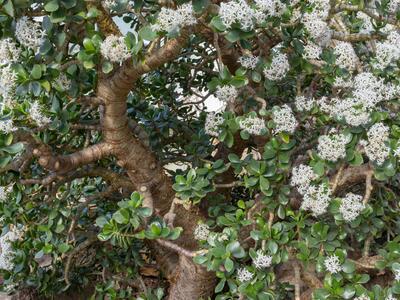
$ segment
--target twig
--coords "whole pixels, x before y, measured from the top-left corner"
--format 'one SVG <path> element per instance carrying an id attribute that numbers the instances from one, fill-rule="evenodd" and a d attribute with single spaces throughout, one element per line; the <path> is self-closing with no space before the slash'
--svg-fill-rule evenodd
<path id="1" fill-rule="evenodd" d="M 204 250 L 195 251 L 191 251 L 183 248 L 176 244 L 167 240 L 160 239 L 156 239 L 156 242 L 165 247 L 178 253 L 179 254 L 189 257 L 194 257 L 202 254 L 207 253 L 208 250 L 204 249 Z"/>
<path id="2" fill-rule="evenodd" d="M 221 51 L 219 46 L 218 37 L 218 33 L 214 32 L 214 46 L 217 52 L 218 60 L 218 68 L 220 72 L 222 71 L 223 67 L 223 63 Z"/>
<path id="3" fill-rule="evenodd" d="M 365 185 L 366 183 L 365 194 L 363 199 L 363 203 L 365 206 L 368 202 L 372 192 L 373 188 L 372 181 L 373 171 L 371 170 L 366 173 L 366 178 Z"/>
<path id="4" fill-rule="evenodd" d="M 300 268 L 298 262 L 295 262 L 294 264 L 295 282 L 295 300 L 301 300 L 301 294 L 300 285 L 301 281 L 300 272 Z"/>
<path id="5" fill-rule="evenodd" d="M 332 183 L 332 188 L 331 186 L 332 194 L 336 191 L 338 184 L 343 172 L 344 168 L 344 164 L 342 164 L 339 168 L 339 169 Z"/>

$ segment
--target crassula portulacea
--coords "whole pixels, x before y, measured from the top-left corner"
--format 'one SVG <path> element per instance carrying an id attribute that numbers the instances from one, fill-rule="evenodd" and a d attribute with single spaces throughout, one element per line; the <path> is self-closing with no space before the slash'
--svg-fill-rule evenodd
<path id="1" fill-rule="evenodd" d="M 111 0 L 99 1 L 67 0 L 23 1 L 4 0 L 0 6 L 0 253 L 1 292 L 44 298 L 64 297 L 79 298 L 83 292 L 90 299 L 267 299 L 326 299 L 391 300 L 400 298 L 400 223 L 398 186 L 400 163 L 400 65 L 399 0 L 358 1 L 306 0 L 146 1 Z"/>

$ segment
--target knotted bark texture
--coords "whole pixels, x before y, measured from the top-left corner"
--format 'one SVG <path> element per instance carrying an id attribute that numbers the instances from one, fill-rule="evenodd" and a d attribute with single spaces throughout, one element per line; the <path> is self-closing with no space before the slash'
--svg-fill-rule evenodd
<path id="1" fill-rule="evenodd" d="M 117 159 L 120 166 L 124 168 L 136 189 L 144 195 L 144 204 L 153 209 L 154 213 L 163 216 L 168 212 L 175 196 L 172 186 L 172 181 L 166 174 L 162 166 L 150 149 L 132 134 L 127 116 L 127 107 L 126 98 L 130 90 L 134 88 L 135 81 L 142 75 L 161 66 L 176 57 L 188 37 L 188 32 L 183 31 L 179 37 L 168 42 L 157 52 L 146 58 L 144 62 L 133 67 L 129 62 L 110 78 L 101 78 L 98 84 L 97 94 L 104 102 L 104 110 L 101 122 L 103 131 L 104 143 L 112 146 L 112 153 Z M 171 284 L 168 299 L 181 300 L 205 298 L 212 295 L 215 282 L 214 274 L 195 264 L 192 259 L 170 251 L 162 249 L 162 255 L 156 255 L 161 266 L 166 266 L 164 271 Z M 197 250 L 197 243 L 193 237 L 193 231 L 198 221 L 202 216 L 200 212 L 193 210 L 185 210 L 181 205 L 175 210 L 176 216 L 174 226 L 181 226 L 184 230 L 181 237 L 174 243 L 189 250 Z M 151 243 L 156 251 L 161 246 Z"/>

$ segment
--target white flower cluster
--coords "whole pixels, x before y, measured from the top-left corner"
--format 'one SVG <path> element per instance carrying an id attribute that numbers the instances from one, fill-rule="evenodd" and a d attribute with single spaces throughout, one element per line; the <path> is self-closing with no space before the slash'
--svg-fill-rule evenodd
<path id="1" fill-rule="evenodd" d="M 262 250 L 258 250 L 257 253 L 257 255 L 255 259 L 253 259 L 253 263 L 256 268 L 258 269 L 270 267 L 272 262 L 272 256 L 268 255 L 265 255 Z"/>
<path id="2" fill-rule="evenodd" d="M 39 127 L 44 126 L 50 123 L 51 121 L 51 119 L 43 114 L 40 104 L 36 101 L 32 103 L 30 109 L 29 108 L 29 113 L 32 119 Z"/>
<path id="3" fill-rule="evenodd" d="M 252 280 L 252 279 L 254 275 L 253 273 L 249 271 L 245 268 L 240 268 L 237 273 L 237 277 L 240 282 L 246 282 Z"/>
<path id="4" fill-rule="evenodd" d="M 265 68 L 263 72 L 266 78 L 270 80 L 275 81 L 282 80 L 290 69 L 290 66 L 287 55 L 282 53 L 278 53 L 273 56 L 272 61 L 270 66 Z"/>
<path id="5" fill-rule="evenodd" d="M 396 300 L 398 299 L 392 296 L 394 295 L 391 294 L 389 295 L 384 299 L 387 300 Z"/>
<path id="6" fill-rule="evenodd" d="M 285 11 L 286 7 L 280 0 L 255 0 L 256 5 L 259 10 L 264 13 L 268 16 L 278 17 L 282 15 Z"/>
<path id="7" fill-rule="evenodd" d="M 332 255 L 327 257 L 324 262 L 325 267 L 330 273 L 334 274 L 342 271 L 342 267 L 339 259 L 336 255 Z"/>
<path id="8" fill-rule="evenodd" d="M 207 239 L 210 234 L 209 226 L 207 224 L 201 223 L 202 224 L 198 224 L 195 229 L 193 234 L 195 239 L 198 240 L 202 241 L 207 240 Z"/>
<path id="9" fill-rule="evenodd" d="M 388 36 L 386 40 L 382 42 L 376 42 L 376 54 L 375 61 L 373 64 L 374 67 L 382 70 L 389 66 L 392 63 L 394 63 L 400 59 L 400 47 L 399 49 L 400 41 L 400 34 L 393 30 Z"/>
<path id="10" fill-rule="evenodd" d="M 357 64 L 358 58 L 351 43 L 345 42 L 339 41 L 341 42 L 337 42 L 334 48 L 334 52 L 336 56 L 336 63 L 339 67 L 344 68 L 351 71 L 355 69 Z"/>
<path id="11" fill-rule="evenodd" d="M 379 165 L 382 165 L 390 153 L 390 147 L 385 144 L 389 138 L 389 127 L 388 127 L 382 123 L 377 123 L 373 125 L 370 128 L 367 133 L 368 141 L 360 141 L 360 145 L 364 146 L 365 152 L 369 159 Z"/>
<path id="12" fill-rule="evenodd" d="M 29 19 L 25 16 L 24 16 L 17 20 L 16 25 L 15 36 L 20 43 L 25 47 L 30 48 L 36 52 L 44 40 L 45 33 L 42 29 L 40 24 L 34 21 Z"/>
<path id="13" fill-rule="evenodd" d="M 347 124 L 354 126 L 366 125 L 370 120 L 370 113 L 376 109 L 376 105 L 380 102 L 394 98 L 399 94 L 399 89 L 397 86 L 389 84 L 385 84 L 382 79 L 376 77 L 371 73 L 367 72 L 360 73 L 352 79 L 347 80 L 347 84 L 340 77 L 339 80 L 335 80 L 335 85 L 340 85 L 343 87 L 354 87 L 350 97 L 343 99 L 336 98 L 330 99 L 323 97 L 317 101 L 317 103 L 321 110 L 336 118 L 345 120 Z"/>
<path id="14" fill-rule="evenodd" d="M 110 61 L 114 63 L 120 63 L 120 64 L 130 57 L 131 55 L 129 50 L 125 42 L 124 37 L 115 35 L 110 35 L 106 37 L 106 38 L 101 44 L 100 50 L 103 57 Z"/>
<path id="15" fill-rule="evenodd" d="M 19 58 L 22 50 L 17 47 L 15 42 L 10 38 L 5 38 L 7 39 L 1 39 L 0 42 L 0 65 L 9 64 L 18 61 Z"/>
<path id="16" fill-rule="evenodd" d="M 231 85 L 226 85 L 222 86 L 218 86 L 215 93 L 217 98 L 222 101 L 225 102 L 233 102 L 236 98 L 238 94 L 238 93 L 235 87 Z"/>
<path id="17" fill-rule="evenodd" d="M 15 90 L 16 85 L 17 77 L 16 73 L 12 69 L 11 65 L 6 65 L 0 68 L 0 95 L 3 97 L 0 110 L 3 110 L 5 106 L 9 106 L 14 102 Z"/>
<path id="18" fill-rule="evenodd" d="M 395 279 L 396 281 L 400 281 L 400 270 L 395 270 L 394 275 L 395 275 Z"/>
<path id="19" fill-rule="evenodd" d="M 10 185 L 8 186 L 1 186 L 0 189 L 0 202 L 5 202 L 3 201 L 7 200 L 8 195 L 12 192 L 13 186 L 14 185 Z"/>
<path id="20" fill-rule="evenodd" d="M 292 109 L 287 105 L 285 104 L 280 107 L 276 108 L 272 113 L 272 119 L 275 124 L 274 134 L 277 134 L 281 132 L 294 133 L 295 130 L 298 125 L 298 123 L 294 115 Z"/>
<path id="21" fill-rule="evenodd" d="M 256 11 L 249 6 L 245 0 L 237 0 L 239 1 L 232 0 L 234 1 L 224 2 L 220 3 L 219 15 L 223 23 L 227 28 L 231 28 L 234 23 L 240 24 L 241 28 L 245 30 L 249 30 L 253 29 L 254 25 L 253 19 L 256 19 Z"/>
<path id="22" fill-rule="evenodd" d="M 221 116 L 214 113 L 209 113 L 206 118 L 205 125 L 205 133 L 211 136 L 218 137 L 220 132 L 219 126 L 223 124 L 224 120 L 225 119 Z"/>
<path id="23" fill-rule="evenodd" d="M 336 134 L 335 131 L 331 131 L 329 135 L 323 135 L 318 138 L 318 143 L 317 150 L 318 154 L 322 159 L 331 161 L 335 162 L 339 159 L 344 158 L 346 154 L 346 144 L 350 143 L 349 137 L 342 134 Z"/>
<path id="24" fill-rule="evenodd" d="M 171 32 L 176 31 L 185 26 L 189 26 L 193 25 L 197 23 L 197 21 L 194 15 L 193 7 L 191 3 L 185 3 L 177 8 L 176 10 L 168 8 L 162 7 L 157 19 L 156 23 L 151 26 L 153 30 L 158 31 L 162 31 Z"/>
<path id="25" fill-rule="evenodd" d="M 0 120 L 0 132 L 5 133 L 7 134 L 12 132 L 16 130 L 17 129 L 14 124 L 12 119 L 7 119 L 9 120 Z"/>
<path id="26" fill-rule="evenodd" d="M 295 105 L 297 110 L 301 112 L 304 111 L 310 111 L 313 107 L 315 103 L 315 100 L 312 98 L 308 98 L 304 96 L 296 96 L 295 101 Z"/>
<path id="27" fill-rule="evenodd" d="M 368 295 L 364 294 L 363 294 L 360 296 L 353 299 L 356 300 L 370 300 L 370 297 Z"/>
<path id="28" fill-rule="evenodd" d="M 310 185 L 304 195 L 303 200 L 301 205 L 301 209 L 308 210 L 312 212 L 313 216 L 318 216 L 326 213 L 328 207 L 331 200 L 331 191 L 327 184 L 321 184 L 317 186 L 315 185 Z"/>
<path id="29" fill-rule="evenodd" d="M 13 260 L 15 256 L 15 252 L 12 248 L 12 242 L 13 242 L 19 239 L 22 235 L 22 231 L 19 230 L 15 228 L 13 228 L 5 234 L 4 235 L 0 237 L 0 269 L 11 271 L 14 267 L 14 265 Z"/>
<path id="30" fill-rule="evenodd" d="M 216 232 L 210 232 L 209 236 L 207 240 L 209 243 L 210 244 L 214 244 L 216 241 L 221 242 L 228 241 L 229 239 L 229 237 L 227 233 L 223 232 L 222 233 Z"/>
<path id="31" fill-rule="evenodd" d="M 256 68 L 257 64 L 259 61 L 259 57 L 250 54 L 250 55 L 243 56 L 239 58 L 239 62 L 244 68 L 253 70 Z"/>
<path id="32" fill-rule="evenodd" d="M 374 30 L 373 23 L 372 25 L 371 19 L 368 15 L 363 12 L 358 11 L 356 17 L 362 21 L 362 24 L 359 32 L 362 34 L 369 34 L 373 32 Z"/>
<path id="33" fill-rule="evenodd" d="M 300 164 L 292 169 L 292 175 L 290 185 L 296 187 L 297 187 L 298 192 L 303 195 L 306 193 L 312 181 L 318 178 L 318 175 L 313 171 L 312 167 L 308 166 L 309 165 Z"/>
<path id="34" fill-rule="evenodd" d="M 115 0 L 104 0 L 106 1 L 101 1 L 102 4 L 104 8 L 110 11 L 115 10 L 115 9 L 118 5 L 118 2 Z"/>
<path id="35" fill-rule="evenodd" d="M 304 46 L 303 58 L 307 60 L 319 60 L 322 53 L 322 48 L 318 45 L 311 42 Z"/>
<path id="36" fill-rule="evenodd" d="M 365 207 L 362 202 L 362 196 L 351 193 L 348 193 L 342 200 L 339 210 L 343 217 L 345 221 L 350 222 L 351 222 L 357 218 L 361 212 Z"/>
<path id="37" fill-rule="evenodd" d="M 397 12 L 399 9 L 400 5 L 400 1 L 398 0 L 389 0 L 388 5 L 388 12 L 392 14 L 398 13 Z"/>
<path id="38" fill-rule="evenodd" d="M 324 46 L 328 44 L 330 42 L 331 38 L 331 32 L 328 26 L 328 25 L 323 19 L 319 18 L 318 14 L 314 13 L 305 13 L 302 19 L 302 22 L 312 40 L 318 44 L 319 45 Z"/>
<path id="39" fill-rule="evenodd" d="M 60 73 L 60 74 L 56 80 L 56 83 L 58 87 L 62 90 L 66 91 L 70 89 L 72 84 L 71 79 L 68 78 L 64 73 Z"/>
<path id="40" fill-rule="evenodd" d="M 249 116 L 239 122 L 240 129 L 247 131 L 249 134 L 256 135 L 262 135 L 263 132 L 266 128 L 264 120 L 260 118 L 256 117 Z"/>

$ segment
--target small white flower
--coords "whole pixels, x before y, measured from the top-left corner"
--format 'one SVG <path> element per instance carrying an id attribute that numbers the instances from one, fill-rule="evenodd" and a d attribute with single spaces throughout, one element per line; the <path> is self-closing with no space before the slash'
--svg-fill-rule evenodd
<path id="1" fill-rule="evenodd" d="M 369 159 L 379 165 L 382 165 L 389 155 L 390 153 L 390 147 L 386 145 L 389 138 L 389 127 L 388 127 L 382 123 L 376 123 L 369 129 L 367 133 L 368 141 L 363 141 L 361 144 L 364 146 L 365 152 Z"/>
<path id="2" fill-rule="evenodd" d="M 214 137 L 218 137 L 220 132 L 219 126 L 223 124 L 224 120 L 224 118 L 223 117 L 212 112 L 207 115 L 205 123 L 205 130 L 206 134 L 207 134 Z"/>
<path id="3" fill-rule="evenodd" d="M 395 270 L 394 273 L 395 277 L 395 281 L 400 281 L 400 270 Z"/>
<path id="4" fill-rule="evenodd" d="M 322 159 L 332 161 L 334 162 L 346 156 L 346 145 L 350 142 L 349 137 L 342 134 L 336 134 L 332 133 L 328 135 L 323 135 L 318 138 L 318 143 L 317 150 L 318 154 Z"/>
<path id="5" fill-rule="evenodd" d="M 0 64 L 7 64 L 12 63 L 18 61 L 19 57 L 20 57 L 21 49 L 17 48 L 16 44 L 11 38 L 7 38 L 5 39 L 1 39 L 0 42 Z"/>
<path id="6" fill-rule="evenodd" d="M 32 49 L 36 52 L 44 40 L 45 33 L 42 29 L 40 24 L 34 21 L 30 20 L 25 16 L 24 16 L 17 20 L 16 25 L 15 36 L 20 43 L 24 46 Z"/>
<path id="7" fill-rule="evenodd" d="M 251 281 L 254 275 L 253 273 L 249 271 L 245 268 L 240 268 L 237 273 L 238 280 L 243 283 L 244 282 Z"/>
<path id="8" fill-rule="evenodd" d="M 290 69 L 290 66 L 287 55 L 282 53 L 277 53 L 279 54 L 274 55 L 270 66 L 265 68 L 263 72 L 266 78 L 272 81 L 276 81 L 281 80 L 285 77 L 287 73 Z"/>
<path id="9" fill-rule="evenodd" d="M 392 296 L 394 295 L 391 294 L 389 295 L 384 299 L 387 300 L 396 300 L 398 299 Z"/>
<path id="10" fill-rule="evenodd" d="M 13 260 L 15 256 L 15 252 L 12 248 L 12 242 L 16 241 L 17 240 L 22 237 L 23 232 L 19 230 L 15 227 L 12 228 L 12 229 L 2 236 L 0 238 L 0 269 L 11 271 L 14 267 L 14 265 Z"/>
<path id="11" fill-rule="evenodd" d="M 338 257 L 336 255 L 332 255 L 327 257 L 324 262 L 325 267 L 327 270 L 328 271 L 333 274 L 336 273 L 341 272 L 342 270 L 341 264 Z"/>
<path id="12" fill-rule="evenodd" d="M 298 188 L 299 193 L 304 194 L 307 190 L 311 182 L 312 181 L 318 178 L 318 175 L 316 174 L 315 173 L 311 167 L 303 164 L 300 164 L 292 169 L 292 175 L 290 185 Z"/>
<path id="13" fill-rule="evenodd" d="M 296 96 L 295 101 L 295 105 L 297 110 L 301 112 L 304 111 L 310 111 L 313 107 L 315 103 L 315 100 L 312 98 L 307 98 L 304 96 Z"/>
<path id="14" fill-rule="evenodd" d="M 60 73 L 60 74 L 56 80 L 56 84 L 57 84 L 59 88 L 65 91 L 69 90 L 70 89 L 72 84 L 71 79 L 68 78 L 64 73 Z"/>
<path id="15" fill-rule="evenodd" d="M 51 119 L 43 114 L 40 104 L 36 101 L 32 103 L 30 109 L 29 108 L 29 113 L 33 121 L 37 122 L 36 123 L 39 127 L 44 126 L 50 123 L 51 121 Z"/>
<path id="16" fill-rule="evenodd" d="M 101 1 L 104 8 L 105 8 L 110 11 L 116 10 L 114 9 L 118 6 L 118 2 L 115 0 L 104 0 L 106 1 Z"/>
<path id="17" fill-rule="evenodd" d="M 106 37 L 106 38 L 101 44 L 100 50 L 103 57 L 110 61 L 114 63 L 120 63 L 120 64 L 130 57 L 131 55 L 128 48 L 127 47 L 123 36 L 110 35 Z"/>
<path id="18" fill-rule="evenodd" d="M 255 135 L 261 135 L 262 133 L 266 128 L 264 120 L 260 118 L 254 117 L 248 117 L 238 122 L 241 130 L 242 129 L 246 131 L 250 134 Z"/>
<path id="19" fill-rule="evenodd" d="M 0 202 L 3 202 L 7 200 L 8 195 L 12 192 L 13 186 L 14 185 L 10 185 L 8 186 L 0 186 Z"/>
<path id="20" fill-rule="evenodd" d="M 210 233 L 209 226 L 206 224 L 202 223 L 197 225 L 194 231 L 194 239 L 202 241 L 207 240 L 208 237 Z"/>
<path id="21" fill-rule="evenodd" d="M 301 206 L 301 210 L 308 210 L 312 212 L 313 216 L 318 216 L 326 213 L 328 207 L 331 200 L 331 191 L 328 186 L 329 185 L 323 184 L 318 185 L 310 185 L 307 189 L 304 194 L 303 199 Z"/>
<path id="22" fill-rule="evenodd" d="M 344 68 L 350 70 L 350 71 L 355 69 L 357 64 L 358 58 L 351 43 L 341 41 L 336 44 L 334 48 L 334 52 L 336 56 L 336 63 L 339 67 Z"/>
<path id="23" fill-rule="evenodd" d="M 215 93 L 217 98 L 222 101 L 225 102 L 233 102 L 237 97 L 238 93 L 235 87 L 230 85 L 225 85 L 223 86 L 218 86 Z"/>
<path id="24" fill-rule="evenodd" d="M 239 62 L 244 68 L 253 70 L 256 68 L 258 61 L 259 63 L 259 58 L 260 57 L 251 55 L 247 55 L 239 58 Z"/>
<path id="25" fill-rule="evenodd" d="M 231 28 L 234 23 L 240 24 L 241 28 L 247 31 L 253 29 L 256 18 L 256 11 L 251 8 L 246 1 L 242 0 L 234 1 L 224 2 L 220 3 L 220 8 L 218 13 L 223 23 L 227 28 Z"/>
<path id="26" fill-rule="evenodd" d="M 156 31 L 161 31 L 172 32 L 178 30 L 183 27 L 193 25 L 197 23 L 197 21 L 194 15 L 193 7 L 191 3 L 186 3 L 178 7 L 176 10 L 168 8 L 162 7 L 157 19 L 156 23 L 152 25 L 152 29 Z"/>
<path id="27" fill-rule="evenodd" d="M 272 119 L 275 124 L 274 134 L 277 134 L 281 132 L 285 132 L 293 134 L 295 130 L 298 125 L 298 123 L 293 113 L 291 108 L 287 105 L 285 104 L 275 109 L 272 114 Z"/>
<path id="28" fill-rule="evenodd" d="M 272 256 L 268 255 L 265 255 L 262 250 L 258 250 L 257 252 L 257 256 L 256 257 L 253 261 L 254 266 L 258 269 L 270 267 L 272 262 Z"/>
<path id="29" fill-rule="evenodd" d="M 255 0 L 256 5 L 259 10 L 263 12 L 268 16 L 273 16 L 277 17 L 281 16 L 284 12 L 286 8 L 286 6 L 279 0 Z"/>
<path id="30" fill-rule="evenodd" d="M 1 110 L 3 110 L 5 106 L 6 107 L 11 106 L 14 102 L 15 91 L 16 85 L 17 77 L 16 73 L 12 70 L 11 65 L 7 65 L 1 68 L 0 69 L 0 94 L 2 97 Z"/>
<path id="31" fill-rule="evenodd" d="M 12 132 L 18 129 L 16 127 L 14 124 L 12 119 L 7 119 L 9 120 L 0 120 L 0 132 L 5 133 L 7 134 Z"/>
<path id="32" fill-rule="evenodd" d="M 303 58 L 307 60 L 319 60 L 322 53 L 322 49 L 320 46 L 313 43 L 310 43 L 304 46 Z"/>
<path id="33" fill-rule="evenodd" d="M 302 22 L 312 40 L 316 43 L 321 46 L 325 46 L 329 43 L 331 39 L 331 35 L 332 35 L 327 23 L 318 16 L 317 14 L 313 13 L 305 13 L 302 18 Z"/>
<path id="34" fill-rule="evenodd" d="M 348 193 L 342 200 L 339 210 L 343 217 L 345 221 L 350 222 L 354 220 L 359 216 L 361 212 L 365 207 L 362 202 L 363 197 L 352 193 Z"/>

